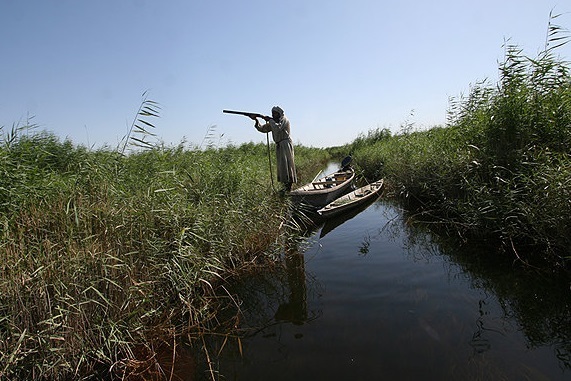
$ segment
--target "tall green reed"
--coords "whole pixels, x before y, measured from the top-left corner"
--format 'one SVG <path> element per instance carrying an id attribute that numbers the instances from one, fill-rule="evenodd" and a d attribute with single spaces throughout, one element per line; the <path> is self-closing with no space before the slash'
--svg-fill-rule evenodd
<path id="1" fill-rule="evenodd" d="M 166 147 L 160 144 L 144 144 L 146 130 L 135 130 L 139 149 L 127 152 L 125 145 L 115 151 L 107 148 L 91 150 L 58 140 L 54 135 L 25 128 L 15 128 L 4 137 L 0 146 L 0 224 L 2 238 L 0 248 L 0 378 L 70 379 L 90 374 L 110 374 L 122 377 L 135 374 L 149 365 L 156 366 L 154 347 L 162 341 L 182 336 L 193 337 L 222 323 L 218 310 L 233 300 L 216 297 L 228 278 L 276 262 L 280 252 L 279 238 L 287 218 L 288 205 L 271 191 L 267 167 L 266 146 L 261 144 L 204 148 Z M 317 158 L 325 157 L 326 151 L 305 149 Z M 156 117 L 141 114 L 142 107 L 137 114 L 137 120 Z M 302 171 L 310 164 L 301 164 Z"/>
<path id="2" fill-rule="evenodd" d="M 393 191 L 412 207 L 419 208 L 420 213 L 465 238 L 477 237 L 495 241 L 508 252 L 525 261 L 547 259 L 553 267 L 563 266 L 571 254 L 571 216 L 569 172 L 571 137 L 571 79 L 569 73 L 569 63 L 557 56 L 557 49 L 570 41 L 567 31 L 553 23 L 558 16 L 550 15 L 545 49 L 534 58 L 524 55 L 523 50 L 509 43 L 505 44 L 505 59 L 499 66 L 500 79 L 495 85 L 486 80 L 476 83 L 467 95 L 450 100 L 447 126 L 433 128 L 427 131 L 403 131 L 399 134 L 358 148 L 354 154 L 365 166 L 365 171 L 376 176 L 386 176 L 392 185 Z"/>

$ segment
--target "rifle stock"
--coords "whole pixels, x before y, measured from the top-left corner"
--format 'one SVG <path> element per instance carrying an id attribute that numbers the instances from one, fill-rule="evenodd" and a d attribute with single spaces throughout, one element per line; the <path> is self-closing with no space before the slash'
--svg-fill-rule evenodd
<path id="1" fill-rule="evenodd" d="M 245 116 L 249 117 L 253 119 L 257 118 L 261 118 L 265 120 L 266 121 L 267 121 L 272 118 L 270 117 L 262 114 L 256 113 L 247 112 L 228 110 L 223 110 L 223 113 L 234 114 L 242 115 Z"/>

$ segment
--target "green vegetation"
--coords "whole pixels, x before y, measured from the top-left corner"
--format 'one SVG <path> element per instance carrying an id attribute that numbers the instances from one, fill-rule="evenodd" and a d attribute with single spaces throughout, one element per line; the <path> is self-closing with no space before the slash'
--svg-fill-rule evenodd
<path id="1" fill-rule="evenodd" d="M 402 132 L 393 136 L 386 130 L 377 130 L 359 138 L 347 148 L 354 152 L 356 161 L 368 178 L 385 177 L 392 186 L 393 192 L 426 219 L 465 239 L 476 238 L 494 242 L 528 264 L 548 263 L 549 268 L 567 266 L 571 253 L 571 83 L 569 64 L 556 56 L 556 48 L 568 42 L 568 34 L 550 22 L 545 50 L 534 59 L 526 57 L 518 47 L 507 44 L 505 60 L 499 67 L 500 75 L 499 83 L 491 84 L 486 81 L 476 84 L 466 96 L 451 101 L 448 125 L 424 131 L 411 131 L 410 126 L 405 126 Z"/>
<path id="2" fill-rule="evenodd" d="M 270 179 L 267 147 L 263 143 L 219 148 L 209 142 L 204 148 L 166 147 L 149 142 L 153 126 L 148 119 L 158 116 L 158 105 L 145 98 L 122 148 L 90 150 L 27 126 L 0 133 L 0 379 L 66 379 L 109 374 L 127 378 L 154 369 L 158 348 L 169 346 L 174 357 L 177 337 L 194 338 L 226 322 L 221 312 L 233 301 L 231 294 L 221 298 L 225 280 L 275 264 L 282 253 L 285 234 L 290 223 L 288 201 L 276 195 Z M 532 60 L 514 46 L 506 46 L 506 61 L 500 65 L 500 83 L 481 82 L 473 86 L 468 96 L 451 101 L 448 126 L 415 132 L 407 125 L 397 136 L 384 129 L 372 130 L 347 146 L 328 149 L 295 147 L 300 183 L 311 179 L 330 160 L 352 152 L 360 172 L 369 179 L 385 178 L 393 193 L 421 217 L 464 239 L 485 239 L 496 243 L 528 264 L 548 263 L 551 269 L 568 267 L 571 251 L 571 85 L 569 66 L 555 55 L 556 48 L 569 40 L 561 28 L 550 24 L 545 50 Z M 144 149 L 125 154 L 128 141 Z"/>
<path id="3" fill-rule="evenodd" d="M 223 323 L 219 310 L 233 300 L 215 296 L 226 279 L 263 266 L 271 266 L 282 252 L 280 241 L 288 222 L 288 204 L 271 189 L 266 145 L 250 143 L 235 147 L 196 149 L 155 147 L 125 155 L 114 149 L 89 150 L 26 126 L 3 134 L 0 147 L 0 367 L 1 379 L 69 379 L 92 374 L 112 373 L 121 377 L 153 368 L 155 349 L 177 337 L 194 337 Z M 318 166 L 329 158 L 326 150 L 298 147 L 300 173 L 313 176 Z M 146 130 L 134 142 L 145 147 Z"/>

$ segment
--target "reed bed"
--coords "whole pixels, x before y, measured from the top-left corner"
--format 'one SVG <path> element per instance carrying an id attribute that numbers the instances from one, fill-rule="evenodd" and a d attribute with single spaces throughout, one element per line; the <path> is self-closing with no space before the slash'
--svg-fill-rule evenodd
<path id="1" fill-rule="evenodd" d="M 266 145 L 248 144 L 240 146 L 193 148 L 148 145 L 145 149 L 125 154 L 125 148 L 89 150 L 27 126 L 17 127 L 2 132 L 0 151 L 0 379 L 40 379 L 55 380 L 89 378 L 128 379 L 161 378 L 157 349 L 168 347 L 174 357 L 178 339 L 192 340 L 224 323 L 220 311 L 233 302 L 232 295 L 223 292 L 226 279 L 273 265 L 281 256 L 280 237 L 288 220 L 288 203 L 271 189 Z M 326 151 L 304 147 L 305 153 L 317 162 L 326 158 Z M 301 171 L 313 171 L 310 164 L 301 162 Z"/>
<path id="2" fill-rule="evenodd" d="M 386 177 L 394 194 L 426 220 L 445 228 L 451 234 L 465 239 L 485 239 L 526 264 L 543 267 L 552 271 L 568 268 L 571 251 L 571 86 L 569 63 L 557 55 L 557 49 L 569 41 L 569 32 L 553 23 L 558 16 L 550 16 L 545 49 L 534 58 L 528 58 L 518 46 L 505 44 L 505 61 L 499 65 L 499 83 L 479 82 L 471 87 L 469 94 L 450 100 L 448 124 L 417 132 L 406 123 L 400 133 L 393 135 L 386 130 L 371 131 L 368 136 L 361 136 L 347 148 L 355 152 L 356 161 L 367 176 L 373 178 Z"/>

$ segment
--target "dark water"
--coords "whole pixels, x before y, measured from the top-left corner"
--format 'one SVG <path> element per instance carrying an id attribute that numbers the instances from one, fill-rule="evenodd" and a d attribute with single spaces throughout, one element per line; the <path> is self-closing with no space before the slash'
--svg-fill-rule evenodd
<path id="1" fill-rule="evenodd" d="M 217 379 L 232 380 L 571 380 L 571 299 L 568 281 L 520 270 L 512 262 L 498 263 L 497 256 L 485 249 L 459 247 L 432 236 L 425 230 L 406 223 L 402 212 L 394 205 L 381 199 L 356 215 L 317 227 L 309 236 L 307 244 L 291 244 L 286 247 L 283 267 L 245 280 L 236 290 L 241 299 L 243 339 L 225 339 L 214 362 Z"/>

